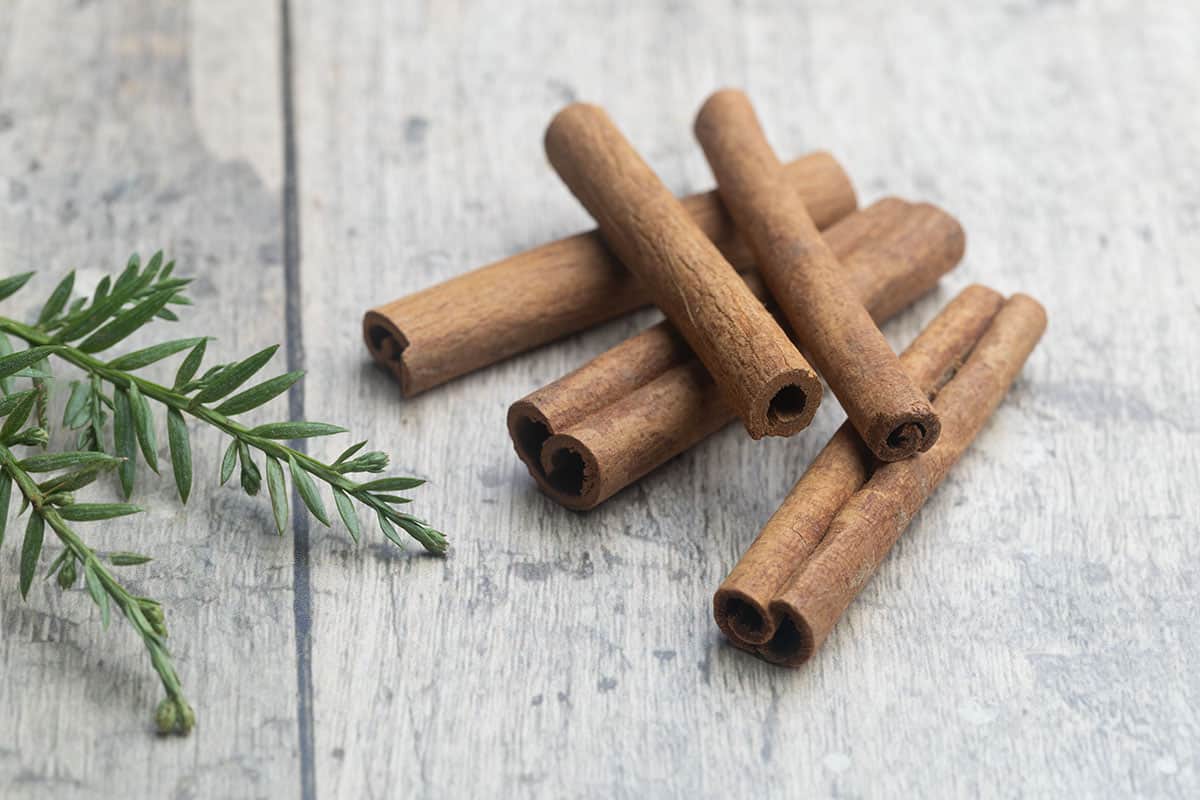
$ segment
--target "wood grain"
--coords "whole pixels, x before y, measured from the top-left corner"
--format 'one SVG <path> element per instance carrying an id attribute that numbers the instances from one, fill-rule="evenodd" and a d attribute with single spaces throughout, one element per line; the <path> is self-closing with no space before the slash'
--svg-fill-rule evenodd
<path id="1" fill-rule="evenodd" d="M 36 267 L 40 274 L 3 308 L 22 317 L 36 311 L 66 268 L 78 267 L 77 287 L 90 291 L 102 274 L 119 269 L 135 248 L 147 256 L 160 247 L 178 259 L 180 273 L 194 276 L 195 308 L 184 309 L 183 322 L 129 344 L 132 349 L 160 337 L 216 333 L 209 356 L 226 362 L 284 338 L 278 178 L 257 170 L 280 159 L 276 16 L 271 6 L 240 10 L 232 21 L 230 2 L 182 5 L 157 3 L 51 4 L 36 1 L 6 7 L 0 33 L 0 256 L 3 274 Z M 216 483 L 223 442 L 210 431 L 191 424 L 195 482 L 187 510 L 180 507 L 171 478 L 140 467 L 133 501 L 152 509 L 142 516 L 78 527 L 89 543 L 101 550 L 135 549 L 156 559 L 146 566 L 122 570 L 131 587 L 164 602 L 176 666 L 201 722 L 189 740 L 159 740 L 151 718 L 162 691 L 139 640 L 120 619 L 102 632 L 97 612 L 81 585 L 63 595 L 53 583 L 37 581 L 25 604 L 16 589 L 17 550 L 10 535 L 0 558 L 0 797 L 202 797 L 295 794 L 298 788 L 291 543 L 273 536 L 269 507 Z M 167 459 L 164 415 L 158 412 L 159 462 Z M 112 484 L 93 487 L 92 498 L 114 499 Z M 61 367 L 57 419 L 70 369 Z M 172 363 L 149 374 L 170 378 Z"/>
<path id="2" fill-rule="evenodd" d="M 397 466 L 431 477 L 414 506 L 453 536 L 449 560 L 396 555 L 374 535 L 364 549 L 314 527 L 311 554 L 315 797 L 537 797 L 838 796 L 1194 796 L 1200 792 L 1200 631 L 1194 621 L 1200 559 L 1200 342 L 1200 212 L 1199 11 L 1193 4 L 932 2 L 915 11 L 876 1 L 671 4 L 612 2 L 536 8 L 501 2 L 336 4 L 293 0 L 304 339 L 308 360 L 307 415 L 348 424 L 396 454 Z M 710 188 L 711 176 L 688 130 L 699 101 L 722 84 L 746 87 L 781 153 L 829 147 L 852 174 L 864 205 L 892 193 L 942 204 L 964 223 L 972 246 L 940 292 L 884 328 L 893 347 L 903 346 L 959 288 L 975 281 L 1042 299 L 1053 323 L 1010 395 L 808 666 L 787 675 L 725 645 L 710 616 L 710 593 L 842 419 L 831 397 L 802 436 L 754 444 L 737 428 L 724 431 L 595 512 L 579 516 L 538 495 L 512 455 L 503 424 L 506 405 L 646 326 L 646 312 L 399 402 L 393 380 L 366 362 L 358 327 L 362 309 L 590 225 L 543 159 L 540 133 L 555 110 L 580 96 L 602 102 L 676 194 Z M 212 4 L 28 2 L 0 15 L 0 272 L 28 262 L 109 266 L 133 248 L 166 244 L 213 287 L 186 329 L 222 326 L 221 354 L 240 353 L 282 337 L 279 196 L 261 165 L 282 157 L 257 97 L 279 87 L 273 7 L 241 6 L 206 48 L 226 54 L 220 76 L 194 71 L 197 23 Z M 101 635 L 84 597 L 17 599 L 9 544 L 0 561 L 0 796 L 300 796 L 290 542 L 272 539 L 266 506 L 214 488 L 209 471 L 185 518 L 163 495 L 162 515 L 111 530 L 114 545 L 141 531 L 158 561 L 138 574 L 173 606 L 174 647 L 203 721 L 192 740 L 159 742 L 145 732 L 156 690 L 137 643 L 118 628 Z M 199 435 L 198 470 L 216 470 L 215 443 Z"/>

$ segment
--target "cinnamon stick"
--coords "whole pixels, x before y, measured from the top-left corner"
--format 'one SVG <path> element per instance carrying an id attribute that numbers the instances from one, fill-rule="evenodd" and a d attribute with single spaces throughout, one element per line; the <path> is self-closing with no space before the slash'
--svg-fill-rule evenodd
<path id="1" fill-rule="evenodd" d="M 823 642 L 838 619 L 877 568 L 912 519 L 976 436 L 1001 400 L 1045 329 L 1046 316 L 1039 302 L 1019 293 L 1005 302 L 963 366 L 939 393 L 934 403 L 944 426 L 938 443 L 927 452 L 908 460 L 880 465 L 862 488 L 853 494 L 840 509 L 813 554 L 792 574 L 770 603 L 768 612 L 777 622 L 774 635 L 764 644 L 753 647 L 758 654 L 774 663 L 795 667 L 807 660 Z"/>
<path id="2" fill-rule="evenodd" d="M 595 230 L 544 244 L 367 311 L 363 321 L 364 340 L 372 357 L 398 379 L 403 397 L 411 397 L 457 377 L 624 314 L 651 302 L 643 284 L 614 257 Z M 819 228 L 825 228 L 857 209 L 856 196 L 846 173 L 830 154 L 816 151 L 784 166 L 787 182 L 798 192 Z M 680 198 L 686 212 L 736 269 L 747 270 L 753 261 L 748 247 L 743 243 L 715 191 Z"/>
<path id="3" fill-rule="evenodd" d="M 738 90 L 722 90 L 712 95 L 700 109 L 693 127 L 716 177 L 721 198 L 755 253 L 759 271 L 801 346 L 843 406 L 849 420 L 875 456 L 884 461 L 898 460 L 928 449 L 937 439 L 941 426 L 927 398 L 902 369 L 899 360 L 844 277 L 844 270 L 812 221 L 804 203 L 783 178 L 782 165 L 769 144 L 748 98 Z"/>
<path id="4" fill-rule="evenodd" d="M 768 612 L 768 606 L 794 571 L 813 553 L 839 509 L 866 482 L 875 461 L 848 420 L 826 444 L 719 588 L 714 597 L 714 617 L 721 630 L 732 639 L 748 645 L 766 643 L 775 633 L 775 620 Z M 974 284 L 955 297 L 908 347 L 900 357 L 901 366 L 916 385 L 927 394 L 935 393 L 951 376 L 987 328 L 1005 300 L 998 292 Z"/>
<path id="5" fill-rule="evenodd" d="M 735 416 L 721 400 L 708 374 L 668 322 L 662 322 L 621 343 L 571 373 L 515 402 L 508 411 L 508 428 L 517 453 L 540 488 L 558 503 L 577 510 L 590 509 L 730 422 Z M 856 294 L 879 322 L 889 318 L 930 290 L 962 257 L 966 237 L 955 219 L 936 207 L 886 197 L 863 211 L 852 214 L 825 232 L 826 240 L 842 262 Z"/>
<path id="6" fill-rule="evenodd" d="M 807 361 L 718 250 L 600 108 L 576 102 L 558 113 L 546 131 L 545 148 L 552 166 L 597 222 L 607 242 L 624 264 L 642 280 L 656 303 L 711 373 L 726 402 L 740 418 L 753 439 L 768 435 L 790 436 L 809 425 L 819 403 L 822 386 Z"/>

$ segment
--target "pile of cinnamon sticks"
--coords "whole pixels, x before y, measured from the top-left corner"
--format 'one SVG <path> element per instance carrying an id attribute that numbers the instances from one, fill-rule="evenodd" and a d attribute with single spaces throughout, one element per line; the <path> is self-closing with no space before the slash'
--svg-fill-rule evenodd
<path id="1" fill-rule="evenodd" d="M 718 191 L 676 199 L 599 107 L 574 103 L 553 118 L 544 140 L 554 170 L 598 222 L 599 229 L 541 246 L 367 312 L 363 332 L 372 355 L 396 375 L 406 396 L 653 302 L 667 319 L 511 405 L 507 425 L 517 453 L 543 491 L 569 509 L 590 509 L 737 418 L 751 437 L 795 435 L 810 424 L 827 383 L 848 416 L 714 594 L 714 618 L 732 643 L 777 664 L 798 665 L 810 656 L 998 405 L 1045 329 L 1045 312 L 1033 298 L 1019 294 L 1007 299 L 983 286 L 971 286 L 954 298 L 899 357 L 876 326 L 930 290 L 962 257 L 966 237 L 955 219 L 931 205 L 886 198 L 861 211 L 845 171 L 828 154 L 816 153 L 784 165 L 775 155 L 745 94 L 723 89 L 704 102 L 694 131 L 717 179 Z"/>

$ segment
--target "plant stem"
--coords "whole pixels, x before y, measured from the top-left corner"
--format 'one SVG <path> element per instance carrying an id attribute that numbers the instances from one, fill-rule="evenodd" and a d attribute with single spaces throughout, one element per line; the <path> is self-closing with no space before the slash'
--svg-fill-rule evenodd
<path id="1" fill-rule="evenodd" d="M 111 369 L 105 362 L 62 343 L 37 329 L 0 316 L 0 331 L 8 332 L 33 346 L 56 345 L 63 348 L 54 354 L 88 373 L 98 376 L 117 387 L 127 389 L 130 383 L 135 383 L 142 394 L 167 406 L 188 414 L 209 424 L 263 452 L 285 461 L 292 456 L 308 471 L 328 483 L 351 493 L 355 492 L 359 485 L 322 462 L 304 453 L 280 444 L 274 440 L 252 434 L 250 429 L 207 407 L 197 404 L 185 395 L 156 383 L 120 370 Z"/>
<path id="2" fill-rule="evenodd" d="M 21 467 L 18 459 L 7 446 L 0 444 L 0 468 L 10 476 L 30 505 L 32 513 L 38 514 L 52 529 L 60 541 L 77 561 L 94 572 L 104 590 L 142 638 L 152 657 L 152 661 L 170 701 L 186 706 L 179 678 L 169 659 L 163 639 L 153 628 L 141 609 L 137 598 L 130 594 L 111 573 L 96 555 L 73 530 L 53 506 L 46 503 L 45 497 L 32 476 Z"/>

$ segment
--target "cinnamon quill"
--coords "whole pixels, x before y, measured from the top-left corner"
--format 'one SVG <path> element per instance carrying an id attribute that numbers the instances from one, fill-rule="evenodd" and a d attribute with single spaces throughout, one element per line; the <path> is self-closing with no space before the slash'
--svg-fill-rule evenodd
<path id="1" fill-rule="evenodd" d="M 668 321 L 651 327 L 513 404 L 508 411 L 508 427 L 517 454 L 541 489 L 560 504 L 578 510 L 590 509 L 727 424 L 735 417 L 716 391 L 712 379 Z M 885 321 L 934 287 L 939 278 L 960 262 L 965 246 L 964 230 L 952 216 L 933 206 L 886 198 L 836 224 L 825 233 L 826 240 L 840 260 L 856 295 L 878 321 Z"/>
<path id="2" fill-rule="evenodd" d="M 600 107 L 576 102 L 558 113 L 547 128 L 544 145 L 550 162 L 568 187 L 597 221 L 606 241 L 625 265 L 643 281 L 653 299 L 711 373 L 727 405 L 736 413 L 753 439 L 768 435 L 790 436 L 809 425 L 822 395 L 820 382 L 804 357 L 726 260 Z"/>
<path id="3" fill-rule="evenodd" d="M 771 662 L 787 666 L 801 665 L 818 648 L 910 522 L 973 441 L 1008 390 L 1046 327 L 1045 311 L 1037 301 L 1019 293 L 1004 303 L 964 364 L 938 394 L 934 404 L 943 423 L 940 441 L 929 451 L 904 461 L 880 464 L 862 487 L 853 493 L 839 509 L 812 554 L 797 566 L 769 603 L 768 614 L 775 632 L 763 644 L 733 640 Z"/>
<path id="4" fill-rule="evenodd" d="M 898 460 L 928 449 L 936 441 L 941 426 L 925 394 L 911 381 L 859 298 L 855 297 L 835 254 L 823 240 L 800 197 L 784 181 L 782 165 L 767 140 L 748 98 L 738 90 L 722 90 L 712 95 L 699 110 L 694 129 L 716 177 L 722 200 L 755 253 L 759 272 L 804 351 L 839 400 L 850 422 L 876 457 L 886 461 Z"/>
<path id="5" fill-rule="evenodd" d="M 363 321 L 364 340 L 371 356 L 398 379 L 402 396 L 411 397 L 473 371 L 624 314 L 652 302 L 643 284 L 614 257 L 596 230 L 555 240 L 366 311 Z M 822 230 L 858 208 L 854 190 L 842 166 L 828 153 L 815 151 L 785 165 L 786 181 L 799 193 L 815 222 Z M 681 198 L 684 210 L 737 270 L 748 270 L 753 260 L 714 190 Z"/>
<path id="6" fill-rule="evenodd" d="M 873 458 L 848 420 L 822 449 L 714 595 L 714 618 L 724 634 L 744 644 L 765 644 L 775 633 L 776 625 L 767 608 L 796 569 L 814 552 L 837 512 L 866 481 L 874 464 Z M 900 357 L 901 368 L 926 395 L 936 392 L 950 377 L 989 326 L 1005 299 L 997 292 L 976 284 L 962 291 L 919 334 Z"/>

